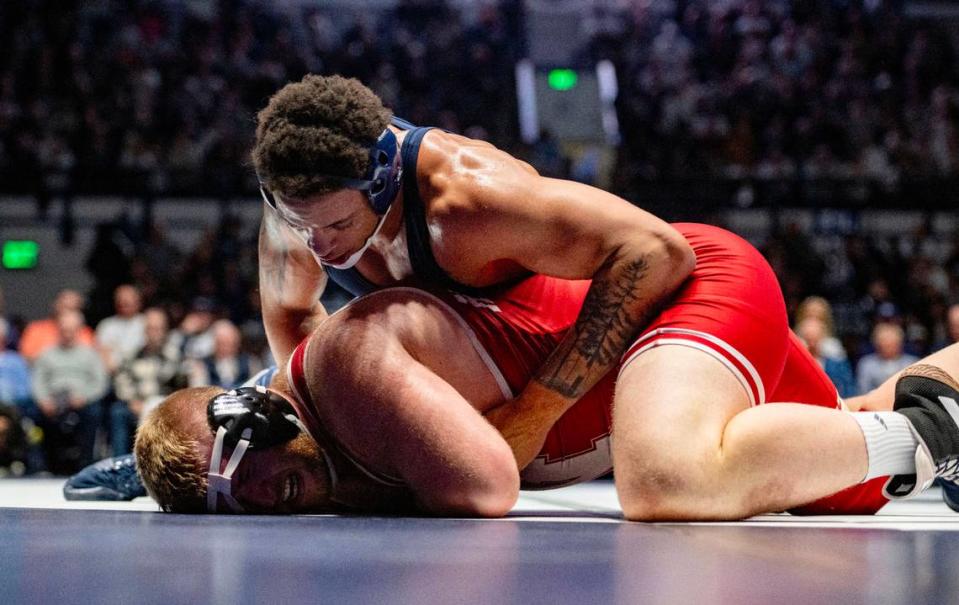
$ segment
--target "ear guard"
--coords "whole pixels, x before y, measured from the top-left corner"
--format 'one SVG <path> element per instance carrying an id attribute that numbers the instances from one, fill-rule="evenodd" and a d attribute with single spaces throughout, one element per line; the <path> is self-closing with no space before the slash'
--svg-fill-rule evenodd
<path id="1" fill-rule="evenodd" d="M 209 512 L 217 512 L 218 495 L 222 495 L 233 512 L 243 512 L 243 508 L 231 494 L 232 477 L 247 449 L 263 449 L 284 443 L 294 438 L 302 430 L 292 406 L 284 399 L 261 386 L 239 388 L 214 396 L 207 404 L 207 419 L 211 430 L 216 434 L 208 473 L 207 506 Z M 223 451 L 228 446 L 234 448 L 225 470 L 220 470 Z"/>
<path id="2" fill-rule="evenodd" d="M 217 432 L 221 427 L 227 430 L 224 439 L 227 446 L 235 447 L 242 438 L 244 431 L 251 428 L 249 449 L 263 449 L 289 441 L 301 431 L 299 425 L 288 416 L 297 417 L 292 406 L 280 396 L 261 387 L 242 387 L 217 395 L 210 400 L 207 407 L 207 420 L 212 431 Z"/>
<path id="3" fill-rule="evenodd" d="M 369 163 L 366 174 L 362 180 L 329 175 L 320 175 L 338 183 L 341 187 L 365 192 L 370 206 L 377 215 L 384 215 L 399 191 L 402 181 L 402 166 L 396 137 L 390 129 L 386 127 L 369 151 Z M 260 192 L 265 202 L 272 208 L 277 209 L 276 201 L 272 193 L 260 182 Z"/>
<path id="4" fill-rule="evenodd" d="M 370 184 L 369 189 L 359 189 L 366 190 L 370 205 L 374 212 L 378 215 L 385 214 L 398 193 L 402 179 L 402 169 L 397 146 L 397 139 L 390 129 L 386 128 L 377 140 L 370 153 L 370 163 L 367 173 L 367 180 Z"/>

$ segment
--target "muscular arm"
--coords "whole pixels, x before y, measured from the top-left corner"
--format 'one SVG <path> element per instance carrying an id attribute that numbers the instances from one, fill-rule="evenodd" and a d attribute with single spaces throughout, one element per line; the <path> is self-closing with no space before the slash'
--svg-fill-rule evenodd
<path id="1" fill-rule="evenodd" d="M 284 224 L 272 209 L 264 205 L 259 238 L 258 252 L 260 297 L 264 324 L 272 354 L 279 365 L 283 364 L 299 342 L 309 334 L 314 326 L 326 316 L 326 312 L 318 300 L 325 287 L 327 276 L 304 245 Z"/>
<path id="2" fill-rule="evenodd" d="M 490 260 L 507 257 L 534 272 L 570 279 L 592 278 L 592 285 L 574 327 L 516 400 L 490 412 L 487 416 L 509 442 L 521 469 L 531 461 L 540 449 L 551 426 L 616 364 L 636 335 L 693 270 L 695 262 L 694 252 L 682 236 L 668 224 L 615 196 L 583 184 L 539 177 L 521 165 L 511 166 L 508 160 L 490 161 L 472 171 L 482 173 L 487 165 L 497 167 L 486 179 L 467 170 L 460 192 L 473 201 L 466 207 L 483 209 L 463 222 L 471 224 L 468 235 L 464 229 L 463 240 L 481 236 L 467 245 L 483 250 Z"/>
<path id="3" fill-rule="evenodd" d="M 362 300 L 350 309 L 354 319 L 344 321 L 338 315 L 334 326 L 324 325 L 325 336 L 311 344 L 309 365 L 317 370 L 309 385 L 322 422 L 341 444 L 369 466 L 399 477 L 414 493 L 419 507 L 429 513 L 447 515 L 501 516 L 510 510 L 518 497 L 519 475 L 510 448 L 491 425 L 453 387 L 424 365 L 410 352 L 395 328 L 388 328 L 381 314 L 365 315 Z"/>

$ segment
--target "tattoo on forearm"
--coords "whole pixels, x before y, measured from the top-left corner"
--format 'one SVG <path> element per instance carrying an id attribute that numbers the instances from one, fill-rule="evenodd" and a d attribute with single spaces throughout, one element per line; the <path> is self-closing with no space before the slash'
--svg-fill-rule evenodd
<path id="1" fill-rule="evenodd" d="M 588 292 L 571 336 L 567 336 L 545 363 L 537 381 L 569 398 L 578 398 L 602 376 L 602 372 L 588 380 L 594 367 L 605 370 L 612 366 L 630 343 L 638 329 L 651 319 L 655 307 L 640 296 L 644 279 L 648 273 L 649 264 L 646 256 L 618 265 L 610 260 L 598 271 Z"/>

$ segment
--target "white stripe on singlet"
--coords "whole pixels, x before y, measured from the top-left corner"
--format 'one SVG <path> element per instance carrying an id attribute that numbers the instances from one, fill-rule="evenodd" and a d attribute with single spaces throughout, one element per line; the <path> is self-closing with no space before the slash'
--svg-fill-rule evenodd
<path id="1" fill-rule="evenodd" d="M 718 360 L 731 371 L 747 392 L 751 407 L 765 402 L 765 390 L 761 377 L 751 362 L 737 350 L 721 339 L 705 332 L 680 328 L 659 328 L 644 335 L 632 345 L 631 349 L 637 345 L 662 335 L 672 335 L 674 338 L 659 338 L 629 353 L 621 365 L 620 372 L 642 353 L 656 346 L 668 344 L 686 346 L 704 351 Z M 715 348 L 706 345 L 681 338 L 684 336 L 693 336 L 711 343 Z M 727 355 L 740 363 L 749 374 L 749 379 L 726 357 Z M 751 378 L 759 397 L 757 401 L 750 383 Z"/>
<path id="2" fill-rule="evenodd" d="M 308 397 L 309 393 L 305 394 L 301 393 L 298 388 L 297 383 L 293 375 L 293 361 L 296 355 L 296 347 L 293 353 L 286 362 L 286 375 L 288 383 L 301 405 L 306 406 L 310 400 Z M 305 383 L 305 371 L 309 346 L 312 337 L 305 339 L 302 363 Z"/>

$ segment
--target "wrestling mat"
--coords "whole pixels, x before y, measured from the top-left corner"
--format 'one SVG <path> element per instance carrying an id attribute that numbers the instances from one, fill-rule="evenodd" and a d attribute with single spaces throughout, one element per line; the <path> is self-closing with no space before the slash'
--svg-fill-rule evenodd
<path id="1" fill-rule="evenodd" d="M 622 520 L 612 483 L 602 481 L 549 492 L 525 492 L 509 517 L 493 520 L 365 517 L 321 515 L 294 517 L 178 515 L 160 513 L 148 497 L 125 503 L 66 502 L 60 497 L 61 479 L 0 480 L 0 596 L 3 603 L 338 603 L 574 603 L 737 603 L 959 603 L 959 535 L 959 516 L 946 508 L 935 489 L 909 502 L 892 503 L 874 517 L 800 517 L 764 515 L 739 523 L 629 523 Z"/>

